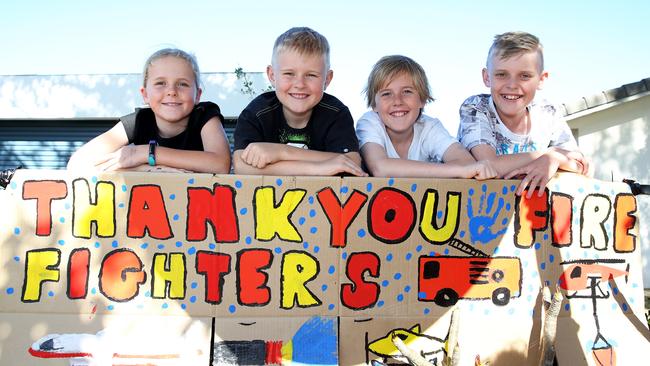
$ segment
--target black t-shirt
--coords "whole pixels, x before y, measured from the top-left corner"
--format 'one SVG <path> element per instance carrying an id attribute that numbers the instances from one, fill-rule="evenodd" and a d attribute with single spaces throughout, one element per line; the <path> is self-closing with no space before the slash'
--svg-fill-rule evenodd
<path id="1" fill-rule="evenodd" d="M 288 125 L 284 116 L 282 106 L 274 92 L 267 92 L 256 97 L 241 113 L 238 119 L 234 135 L 234 150 L 244 149 L 252 142 L 266 142 L 279 143 L 321 151 L 339 153 L 355 152 L 359 150 L 358 141 L 354 129 L 354 123 L 349 110 L 340 100 L 324 92 L 323 98 L 313 109 L 310 119 L 305 128 L 295 129 Z"/>
<path id="2" fill-rule="evenodd" d="M 121 122 L 123 123 L 129 142 L 138 145 L 147 144 L 152 140 L 156 140 L 160 146 L 178 149 L 187 150 L 204 151 L 201 135 L 201 131 L 204 125 L 213 117 L 219 117 L 222 123 L 224 119 L 217 104 L 210 102 L 200 102 L 194 108 L 190 115 L 187 127 L 184 131 L 177 135 L 169 138 L 164 138 L 159 135 L 154 114 L 151 108 L 143 108 L 121 118 Z"/>

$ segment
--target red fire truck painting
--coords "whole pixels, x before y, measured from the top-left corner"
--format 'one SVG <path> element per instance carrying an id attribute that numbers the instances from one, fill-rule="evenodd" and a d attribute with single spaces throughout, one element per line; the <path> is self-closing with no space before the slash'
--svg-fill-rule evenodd
<path id="1" fill-rule="evenodd" d="M 421 256 L 419 260 L 418 297 L 419 301 L 432 301 L 440 306 L 452 306 L 460 299 L 480 300 L 489 299 L 496 305 L 503 306 L 509 303 L 510 299 L 521 295 L 521 288 L 522 268 L 519 258 L 513 257 L 481 257 Z"/>

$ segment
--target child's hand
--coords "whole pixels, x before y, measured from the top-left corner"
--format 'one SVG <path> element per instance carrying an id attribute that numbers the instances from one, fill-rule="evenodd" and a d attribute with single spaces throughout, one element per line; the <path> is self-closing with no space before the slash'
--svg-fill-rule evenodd
<path id="1" fill-rule="evenodd" d="M 123 169 L 127 169 L 139 166 L 147 163 L 148 149 L 148 145 L 134 145 L 130 144 L 122 147 L 114 152 L 108 154 L 106 160 L 97 165 L 97 168 L 102 171 L 113 171 Z"/>
<path id="2" fill-rule="evenodd" d="M 283 146 L 275 143 L 256 142 L 254 143 L 250 143 L 244 150 L 241 155 L 241 159 L 247 164 L 256 168 L 261 169 L 269 165 L 281 160 L 281 155 Z"/>
<path id="3" fill-rule="evenodd" d="M 552 154 L 558 154 L 556 152 L 549 151 L 525 166 L 521 167 L 510 172 L 505 176 L 505 179 L 510 179 L 522 175 L 524 176 L 516 192 L 517 195 L 521 195 L 524 190 L 528 188 L 527 198 L 531 197 L 535 189 L 538 189 L 538 196 L 542 196 L 544 192 L 544 189 L 549 181 L 555 174 L 559 167 L 559 160 Z"/>
<path id="4" fill-rule="evenodd" d="M 354 161 L 344 154 L 340 154 L 335 157 L 324 161 L 316 163 L 319 167 L 319 174 L 324 175 L 333 176 L 342 173 L 347 173 L 356 176 L 364 177 L 369 175 Z"/>
<path id="5" fill-rule="evenodd" d="M 470 165 L 472 175 L 467 178 L 473 178 L 479 180 L 484 180 L 496 177 L 498 176 L 498 172 L 488 160 L 482 160 Z"/>

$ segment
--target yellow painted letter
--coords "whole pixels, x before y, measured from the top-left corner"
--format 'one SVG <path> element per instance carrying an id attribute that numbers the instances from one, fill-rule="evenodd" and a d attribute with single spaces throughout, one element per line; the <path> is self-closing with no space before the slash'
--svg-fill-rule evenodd
<path id="1" fill-rule="evenodd" d="M 25 277 L 23 287 L 22 302 L 38 302 L 40 299 L 42 282 L 49 281 L 58 282 L 60 278 L 60 272 L 58 268 L 61 257 L 61 252 L 57 249 L 37 249 L 26 252 L 26 262 Z"/>
<path id="2" fill-rule="evenodd" d="M 277 206 L 275 204 L 274 191 L 273 187 L 258 187 L 255 192 L 255 198 L 254 202 L 255 212 L 255 227 L 256 239 L 263 241 L 271 241 L 276 235 L 282 240 L 294 242 L 302 242 L 302 238 L 290 220 L 291 216 L 298 205 L 302 200 L 307 192 L 303 189 L 299 189 L 287 190 Z"/>
<path id="3" fill-rule="evenodd" d="M 161 253 L 156 253 L 153 258 L 152 285 L 152 298 L 157 298 L 161 299 L 166 297 L 168 287 L 169 289 L 169 294 L 168 298 L 173 299 L 184 299 L 186 290 L 186 277 L 187 273 L 185 259 L 185 255 L 181 253 L 170 253 L 167 264 L 167 254 Z"/>
<path id="4" fill-rule="evenodd" d="M 319 274 L 319 264 L 314 257 L 305 252 L 299 251 L 289 251 L 283 256 L 281 270 L 281 308 L 285 309 L 289 309 L 293 308 L 295 303 L 299 307 L 303 308 L 320 305 L 321 301 L 304 285 L 313 279 Z"/>
<path id="5" fill-rule="evenodd" d="M 442 226 L 438 228 L 435 224 L 437 208 L 438 194 L 437 190 L 429 189 L 424 195 L 421 213 L 420 231 L 424 238 L 429 242 L 435 244 L 442 244 L 453 238 L 459 226 L 460 200 L 460 193 L 456 192 L 447 192 L 447 206 L 444 220 Z"/>
<path id="6" fill-rule="evenodd" d="M 111 182 L 98 182 L 95 187 L 96 195 L 95 203 L 92 202 L 90 189 L 88 181 L 84 179 L 77 179 L 73 181 L 73 236 L 83 238 L 91 238 L 91 226 L 94 221 L 96 228 L 97 236 L 102 237 L 111 237 L 115 236 L 115 185 Z"/>

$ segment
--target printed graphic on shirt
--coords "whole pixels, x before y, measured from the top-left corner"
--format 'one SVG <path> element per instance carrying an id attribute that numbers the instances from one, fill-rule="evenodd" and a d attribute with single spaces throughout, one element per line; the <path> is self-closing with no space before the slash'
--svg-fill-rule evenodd
<path id="1" fill-rule="evenodd" d="M 279 137 L 280 143 L 299 148 L 305 149 L 309 149 L 310 139 L 310 135 L 306 133 L 306 131 L 292 129 L 282 128 L 280 130 Z"/>

